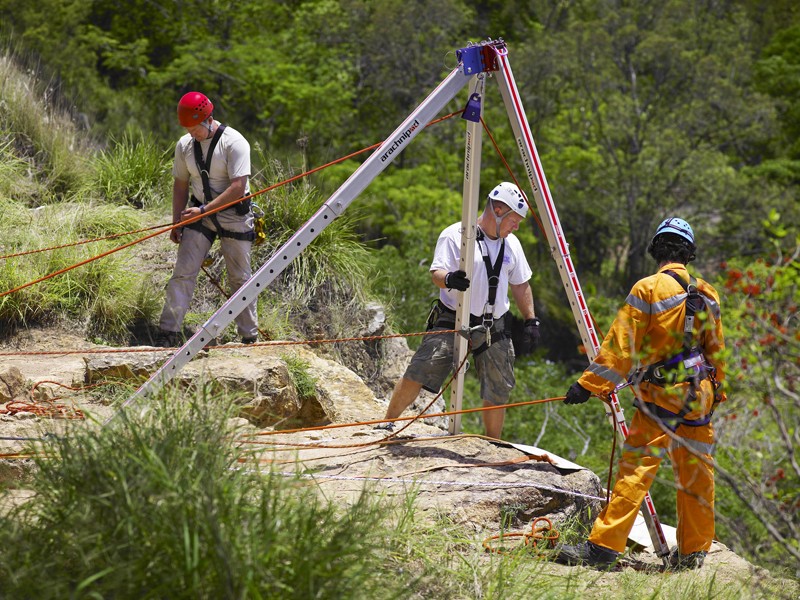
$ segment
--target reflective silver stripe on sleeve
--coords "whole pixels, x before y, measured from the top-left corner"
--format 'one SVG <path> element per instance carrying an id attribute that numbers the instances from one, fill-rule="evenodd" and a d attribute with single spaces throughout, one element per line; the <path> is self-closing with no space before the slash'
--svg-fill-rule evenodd
<path id="1" fill-rule="evenodd" d="M 702 294 L 700 294 L 706 305 L 716 320 L 719 320 L 721 315 L 720 305 L 712 299 L 706 296 Z"/>
<path id="2" fill-rule="evenodd" d="M 626 303 L 636 309 L 646 314 L 651 314 L 650 304 L 646 302 L 640 298 L 630 293 L 626 299 Z"/>
<path id="3" fill-rule="evenodd" d="M 657 314 L 666 311 L 682 304 L 687 297 L 687 293 L 681 293 L 677 295 L 651 304 L 632 294 L 629 294 L 626 300 L 626 303 L 636 309 L 646 314 Z"/>
<path id="4" fill-rule="evenodd" d="M 626 381 L 626 379 L 610 368 L 600 365 L 594 362 L 592 362 L 587 370 L 592 373 L 614 384 L 615 386 Z"/>

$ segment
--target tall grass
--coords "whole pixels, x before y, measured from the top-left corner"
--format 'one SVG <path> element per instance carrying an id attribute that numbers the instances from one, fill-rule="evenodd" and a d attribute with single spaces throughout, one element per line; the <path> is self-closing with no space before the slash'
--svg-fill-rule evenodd
<path id="1" fill-rule="evenodd" d="M 29 500 L 0 516 L 0 546 L 8 551 L 0 566 L 0 597 L 43 600 L 67 598 L 229 598 L 322 599 L 447 598 L 513 600 L 533 597 L 575 599 L 621 597 L 633 599 L 680 597 L 730 599 L 791 597 L 797 586 L 757 580 L 758 576 L 720 571 L 708 565 L 699 571 L 659 575 L 627 571 L 609 575 L 590 570 L 553 565 L 515 540 L 507 545 L 504 555 L 484 552 L 481 540 L 503 528 L 503 522 L 477 532 L 450 519 L 418 520 L 414 512 L 415 491 L 401 495 L 402 504 L 387 503 L 373 488 L 352 496 L 349 501 L 324 497 L 311 481 L 266 471 L 235 442 L 234 406 L 199 389 L 184 391 L 182 398 L 166 393 L 148 405 L 131 407 L 106 426 L 73 426 L 60 438 L 48 438 L 40 444 Z M 565 526 L 561 534 L 570 543 L 580 533 Z"/>
<path id="2" fill-rule="evenodd" d="M 365 285 L 368 271 L 368 251 L 358 238 L 355 227 L 359 217 L 355 212 L 345 212 L 327 226 L 303 252 L 293 261 L 283 277 L 285 289 L 293 300 L 305 303 L 321 289 L 328 286 L 332 294 L 363 299 L 368 296 L 369 290 Z M 325 201 L 317 189 L 305 183 L 279 187 L 267 194 L 257 196 L 254 200 L 264 213 L 267 226 L 267 240 L 263 245 L 257 246 L 254 255 L 254 262 L 262 264 L 309 220 Z M 254 147 L 257 161 L 264 163 L 264 169 L 254 177 L 251 186 L 255 190 L 286 179 L 289 175 L 279 162 L 267 160 L 257 143 Z"/>
<path id="3" fill-rule="evenodd" d="M 86 139 L 79 136 L 74 125 L 67 114 L 54 108 L 53 92 L 46 84 L 42 84 L 35 75 L 20 70 L 5 47 L 0 54 L 0 141 L 13 140 L 17 157 L 28 161 L 32 166 L 37 191 L 43 197 L 27 197 L 28 202 L 49 201 L 63 199 L 80 187 L 88 174 Z"/>
<path id="4" fill-rule="evenodd" d="M 0 520 L 0 547 L 14 548 L 14 559 L 0 562 L 0 596 L 19 598 L 115 597 L 120 598 L 385 598 L 402 596 L 401 592 L 386 589 L 380 576 L 390 546 L 386 515 L 366 492 L 344 509 L 325 500 L 307 485 L 273 474 L 263 474 L 234 444 L 228 418 L 234 413 L 200 393 L 185 398 L 164 397 L 142 411 L 124 413 L 105 427 L 70 431 L 67 435 L 44 445 L 33 486 L 35 497 Z"/>
<path id="5" fill-rule="evenodd" d="M 129 325 L 138 319 L 151 319 L 158 308 L 157 290 L 150 276 L 134 266 L 135 257 L 129 251 L 110 255 L 29 287 L 0 298 L 0 321 L 5 332 L 20 328 L 65 318 L 82 324 L 87 334 L 108 341 L 123 341 L 128 335 Z M 3 241 L 4 254 L 20 252 L 130 231 L 142 227 L 141 215 L 129 208 L 75 203 L 60 203 L 34 210 L 22 208 L 18 203 L 0 201 L 0 208 L 6 216 L 0 223 L 0 237 Z M 126 238 L 69 247 L 0 260 L 0 291 L 10 290 L 78 263 L 124 242 Z"/>
<path id="6" fill-rule="evenodd" d="M 116 204 L 125 204 L 141 208 L 147 208 L 171 206 L 171 179 L 170 170 L 172 148 L 160 148 L 151 136 L 127 131 L 120 140 L 112 139 L 110 149 L 100 152 L 92 162 L 92 176 L 88 180 L 83 192 L 90 196 L 98 194 L 108 202 Z"/>
<path id="7" fill-rule="evenodd" d="M 359 216 L 356 211 L 345 211 L 341 216 L 329 223 L 264 293 L 259 304 L 262 328 L 279 335 L 288 333 L 283 315 L 289 315 L 291 328 L 302 337 L 330 338 L 358 336 L 364 329 L 365 304 L 373 297 L 370 253 L 356 233 Z M 280 187 L 254 199 L 264 214 L 267 238 L 264 244 L 254 247 L 253 258 L 254 270 L 264 263 L 306 223 L 322 205 L 325 199 L 318 190 L 305 182 Z M 290 175 L 283 165 L 266 157 L 258 144 L 253 144 L 254 164 L 263 166 L 252 178 L 251 188 L 257 190 L 287 179 Z M 348 359 L 343 355 L 356 347 L 340 349 L 327 346 L 335 356 L 348 365 Z"/>
<path id="8" fill-rule="evenodd" d="M 13 198 L 26 200 L 41 197 L 42 193 L 41 186 L 28 178 L 29 162 L 17 155 L 14 149 L 14 143 L 10 136 L 2 134 L 0 129 L 0 200 Z"/>
<path id="9" fill-rule="evenodd" d="M 90 203 L 80 198 L 97 198 L 104 192 L 127 203 L 144 205 L 164 196 L 166 167 L 158 164 L 164 156 L 144 139 L 138 144 L 128 136 L 110 151 L 93 158 L 87 136 L 80 133 L 65 111 L 59 111 L 53 90 L 37 81 L 35 72 L 22 72 L 9 55 L 0 55 L 0 211 L 0 255 L 51 247 L 142 228 L 143 215 L 127 207 Z M 80 326 L 88 336 L 115 342 L 127 340 L 132 322 L 152 319 L 157 309 L 157 288 L 148 274 L 143 275 L 131 250 L 88 264 L 41 283 L 0 298 L 0 333 L 65 319 Z M 7 291 L 87 259 L 130 239 L 114 240 L 0 260 L 0 292 Z"/>

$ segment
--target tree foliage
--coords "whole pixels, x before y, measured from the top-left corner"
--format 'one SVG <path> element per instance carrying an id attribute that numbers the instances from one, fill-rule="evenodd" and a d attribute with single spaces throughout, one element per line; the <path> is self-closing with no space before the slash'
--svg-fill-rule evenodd
<path id="1" fill-rule="evenodd" d="M 800 265 L 800 245 L 787 254 L 779 252 L 769 260 L 758 259 L 752 262 L 738 259 L 726 264 L 725 292 L 729 299 L 728 322 L 729 366 L 732 377 L 728 385 L 729 400 L 720 407 L 718 418 L 720 479 L 718 503 L 723 535 L 742 554 L 759 553 L 765 559 L 790 569 L 800 561 L 800 463 L 797 458 L 800 441 Z M 769 229 L 779 215 L 773 212 L 773 220 L 765 221 Z"/>
<path id="2" fill-rule="evenodd" d="M 623 0 L 491 0 L 475 4 L 460 0 L 181 0 L 169 3 L 146 0 L 0 0 L 3 39 L 19 61 L 51 74 L 45 96 L 68 98 L 104 146 L 97 181 L 118 201 L 147 205 L 170 178 L 155 165 L 121 182 L 117 166 L 138 150 L 124 140 L 149 139 L 148 157 L 168 152 L 180 130 L 174 118 L 176 100 L 189 89 L 201 89 L 214 99 L 216 117 L 235 126 L 266 153 L 254 159 L 260 169 L 277 157 L 292 172 L 323 164 L 384 139 L 456 64 L 454 51 L 472 41 L 505 38 L 523 102 L 583 287 L 602 325 L 635 280 L 653 271 L 644 251 L 658 221 L 675 214 L 690 221 L 698 237 L 698 272 L 727 290 L 722 309 L 731 340 L 731 400 L 722 411 L 722 440 L 746 440 L 720 455 L 721 473 L 732 474 L 719 498 L 726 532 L 754 544 L 763 531 L 773 541 L 759 555 L 770 558 L 796 536 L 797 468 L 793 461 L 796 438 L 796 256 L 793 249 L 800 222 L 800 9 L 791 0 L 670 0 L 663 2 Z M 463 177 L 463 121 L 455 119 L 427 129 L 359 198 L 358 234 L 373 248 L 371 281 L 384 300 L 393 304 L 397 326 L 418 331 L 435 292 L 426 270 L 440 229 L 458 219 Z M 48 121 L 13 128 L 5 89 L 0 138 L 3 172 L 16 175 L 32 164 L 50 171 L 34 191 L 3 181 L 0 193 L 33 204 L 41 196 L 69 200 L 79 175 L 78 153 L 46 145 Z M 534 293 L 550 355 L 585 363 L 548 246 L 530 222 L 519 235 L 535 270 Z M 503 155 L 503 160 L 483 142 L 482 193 L 513 174 L 525 179 L 505 112 L 490 75 L 484 100 L 484 118 Z M 353 171 L 361 157 L 326 171 L 313 181 L 324 197 Z M 467 93 L 448 103 L 447 112 L 460 110 Z M 277 212 L 297 225 L 303 214 Z M 150 191 L 135 184 L 143 177 L 150 181 Z"/>

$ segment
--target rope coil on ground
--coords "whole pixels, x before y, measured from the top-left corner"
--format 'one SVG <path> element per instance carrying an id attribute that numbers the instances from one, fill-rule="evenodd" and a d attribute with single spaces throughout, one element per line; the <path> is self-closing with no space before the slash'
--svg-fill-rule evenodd
<path id="1" fill-rule="evenodd" d="M 35 397 L 36 388 L 45 384 L 55 385 L 73 391 L 80 391 L 92 388 L 103 384 L 97 384 L 80 387 L 74 387 L 54 381 L 44 380 L 34 384 L 29 393 L 30 401 L 13 400 L 0 407 L 0 415 L 16 415 L 20 413 L 31 413 L 39 417 L 48 418 L 75 419 L 85 420 L 84 413 L 73 405 L 69 406 L 56 402 L 61 397 L 48 398 L 44 397 L 37 401 Z"/>
<path id="2" fill-rule="evenodd" d="M 511 552 L 500 547 L 493 546 L 491 542 L 498 540 L 502 541 L 507 538 L 523 538 L 524 542 L 524 547 L 528 547 L 541 555 L 543 549 L 554 549 L 558 540 L 560 535 L 548 518 L 544 517 L 538 517 L 531 522 L 531 532 L 514 532 L 502 533 L 487 537 L 483 542 L 483 546 L 487 551 L 499 554 L 507 554 Z"/>

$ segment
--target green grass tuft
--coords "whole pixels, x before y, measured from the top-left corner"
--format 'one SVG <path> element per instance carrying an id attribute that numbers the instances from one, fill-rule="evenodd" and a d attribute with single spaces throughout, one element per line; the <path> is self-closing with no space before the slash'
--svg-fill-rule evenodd
<path id="1" fill-rule="evenodd" d="M 153 139 L 140 134 L 127 132 L 120 140 L 112 139 L 111 148 L 98 154 L 92 164 L 93 174 L 82 191 L 89 196 L 100 195 L 108 203 L 130 205 L 138 208 L 171 207 L 171 149 L 160 148 Z"/>
<path id="2" fill-rule="evenodd" d="M 300 481 L 260 471 L 235 446 L 228 422 L 232 413 L 200 392 L 187 398 L 164 397 L 147 407 L 136 407 L 120 415 L 107 426 L 69 431 L 66 436 L 44 444 L 47 457 L 37 459 L 39 470 L 34 480 L 35 497 L 1 520 L 0 545 L 14 549 L 14 560 L 0 563 L 0 596 L 47 598 L 87 597 L 188 598 L 391 598 L 394 594 L 381 589 L 380 566 L 387 553 L 387 521 L 370 494 L 363 494 L 345 509 L 328 502 Z"/>

